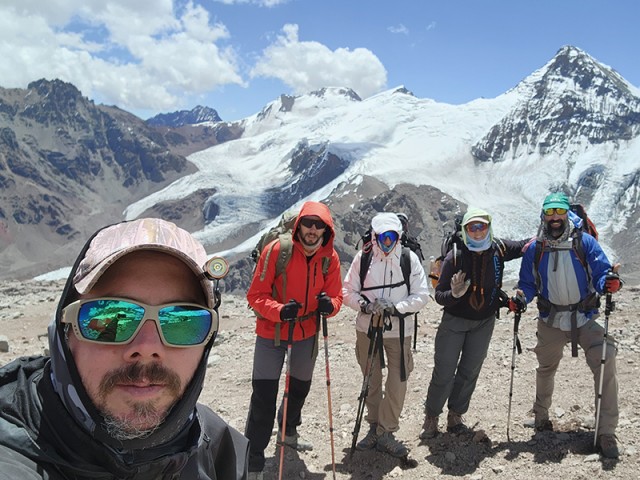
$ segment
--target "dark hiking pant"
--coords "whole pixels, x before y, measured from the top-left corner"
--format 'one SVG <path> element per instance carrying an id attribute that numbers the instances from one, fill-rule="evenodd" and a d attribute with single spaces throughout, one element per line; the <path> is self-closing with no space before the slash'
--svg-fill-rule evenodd
<path id="1" fill-rule="evenodd" d="M 492 335 L 495 323 L 494 314 L 482 320 L 470 320 L 454 316 L 445 312 L 436 334 L 435 343 L 434 366 L 426 400 L 425 409 L 427 416 L 438 416 L 442 413 L 444 405 L 448 399 L 448 410 L 462 415 L 467 412 L 485 358 Z"/>
<path id="2" fill-rule="evenodd" d="M 257 337 L 255 346 L 252 379 L 252 393 L 245 432 L 245 436 L 250 440 L 249 471 L 263 471 L 265 460 L 264 452 L 269 443 L 276 415 L 276 404 L 279 385 L 287 350 L 287 345 L 284 341 L 278 346 L 274 345 L 274 340 Z M 290 366 L 290 378 L 286 425 L 286 434 L 291 435 L 295 433 L 297 428 L 302 422 L 301 412 L 310 389 L 315 362 L 313 355 L 316 338 L 313 337 L 293 343 L 292 348 Z M 281 404 L 278 413 L 278 421 L 281 426 L 283 405 Z"/>

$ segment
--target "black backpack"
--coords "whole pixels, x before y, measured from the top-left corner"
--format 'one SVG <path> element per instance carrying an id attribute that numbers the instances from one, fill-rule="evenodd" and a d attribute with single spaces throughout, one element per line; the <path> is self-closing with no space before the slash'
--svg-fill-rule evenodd
<path id="1" fill-rule="evenodd" d="M 436 258 L 431 257 L 430 262 L 430 270 L 428 276 L 431 279 L 434 290 L 440 277 L 443 262 L 447 254 L 453 250 L 453 261 L 455 270 L 461 270 L 461 248 L 463 244 L 462 231 L 462 216 L 457 215 L 455 219 L 454 224 L 454 230 L 444 234 L 441 244 L 441 250 L 440 255 Z"/>

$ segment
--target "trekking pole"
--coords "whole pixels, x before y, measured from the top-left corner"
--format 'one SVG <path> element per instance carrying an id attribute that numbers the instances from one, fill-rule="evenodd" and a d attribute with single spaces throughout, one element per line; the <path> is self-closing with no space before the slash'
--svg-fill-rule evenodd
<path id="1" fill-rule="evenodd" d="M 359 402 L 349 456 L 352 457 L 355 450 L 356 445 L 364 411 L 365 405 L 365 401 L 368 395 L 369 384 L 377 351 L 377 337 L 382 334 L 381 327 L 382 314 L 377 313 L 372 316 L 371 326 L 372 324 L 371 336 L 368 349 L 367 360 L 363 377 L 363 381 L 361 391 L 358 398 Z"/>
<path id="2" fill-rule="evenodd" d="M 513 390 L 514 374 L 515 368 L 516 350 L 519 355 L 522 351 L 521 344 L 518 337 L 518 330 L 521 317 L 521 312 L 519 311 L 514 314 L 514 322 L 513 345 L 511 368 L 510 388 L 509 393 L 508 415 L 507 424 L 507 439 L 510 443 L 510 438 L 509 434 L 510 428 L 510 421 L 512 402 Z"/>
<path id="3" fill-rule="evenodd" d="M 597 441 L 600 417 L 600 413 L 603 387 L 604 371 L 606 356 L 606 351 L 608 335 L 608 325 L 610 313 L 614 310 L 615 306 L 614 302 L 612 300 L 612 295 L 611 291 L 606 293 L 605 315 L 603 341 L 602 352 L 600 367 L 599 385 L 598 389 L 596 411 L 596 416 L 594 434 L 594 441 L 593 445 L 594 451 L 597 447 Z"/>
<path id="4" fill-rule="evenodd" d="M 416 352 L 417 350 L 416 346 L 417 344 L 418 321 L 418 316 L 417 312 L 415 313 L 414 314 L 414 330 L 413 347 L 413 351 Z"/>
<path id="5" fill-rule="evenodd" d="M 329 426 L 330 437 L 333 478 L 335 480 L 336 476 L 335 458 L 334 439 L 332 413 L 331 386 L 329 362 L 328 345 L 328 328 L 326 315 L 322 315 L 322 324 L 324 344 L 326 375 L 327 392 L 328 404 Z M 319 311 L 318 314 L 320 316 Z"/>
<path id="6" fill-rule="evenodd" d="M 279 480 L 282 480 L 284 459 L 284 455 L 286 431 L 286 424 L 290 378 L 291 362 L 291 355 L 293 339 L 293 333 L 295 324 L 292 318 L 289 322 L 287 349 L 286 367 L 285 386 L 283 396 L 283 409 L 281 438 L 280 453 L 279 476 Z"/>

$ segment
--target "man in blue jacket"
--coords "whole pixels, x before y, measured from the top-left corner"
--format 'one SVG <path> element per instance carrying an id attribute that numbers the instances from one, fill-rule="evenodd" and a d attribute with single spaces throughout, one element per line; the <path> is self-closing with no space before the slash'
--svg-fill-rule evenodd
<path id="1" fill-rule="evenodd" d="M 595 321 L 598 316 L 599 295 L 606 292 L 613 293 L 620 289 L 620 278 L 612 274 L 612 265 L 594 237 L 581 231 L 578 217 L 572 214 L 567 196 L 562 193 L 551 193 L 545 198 L 542 209 L 540 229 L 537 238 L 529 244 L 523 257 L 519 277 L 519 287 L 525 299 L 519 294 L 508 303 L 511 311 L 523 310 L 524 302 L 528 303 L 537 295 L 538 318 L 536 354 L 538 361 L 536 381 L 536 399 L 533 407 L 536 430 L 552 430 L 548 412 L 552 402 L 555 375 L 567 343 L 572 342 L 572 356 L 577 356 L 577 344 L 584 350 L 587 363 L 592 370 L 598 391 L 604 336 L 604 328 Z M 597 443 L 604 457 L 617 458 L 619 454 L 615 433 L 618 421 L 618 390 L 615 359 L 617 351 L 614 340 L 609 336 L 607 342 L 601 402 L 600 421 Z"/>

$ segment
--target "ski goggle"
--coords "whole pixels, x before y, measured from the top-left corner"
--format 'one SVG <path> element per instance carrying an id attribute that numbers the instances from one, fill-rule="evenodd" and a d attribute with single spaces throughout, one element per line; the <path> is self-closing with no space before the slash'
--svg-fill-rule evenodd
<path id="1" fill-rule="evenodd" d="M 476 223 L 467 224 L 465 227 L 466 231 L 471 233 L 472 232 L 480 232 L 484 231 L 488 228 L 488 224 L 481 222 L 474 222 Z"/>
<path id="2" fill-rule="evenodd" d="M 387 254 L 393 250 L 399 237 L 397 232 L 393 231 L 387 231 L 377 235 L 377 241 L 379 246 L 383 252 Z"/>
<path id="3" fill-rule="evenodd" d="M 398 239 L 398 233 L 394 231 L 387 231 L 377 235 L 378 242 L 381 244 L 386 244 L 388 240 L 391 244 L 395 243 Z"/>
<path id="4" fill-rule="evenodd" d="M 303 217 L 300 219 L 300 223 L 307 228 L 312 228 L 314 225 L 316 229 L 321 230 L 326 228 L 327 224 L 323 221 L 319 219 L 315 219 L 308 217 Z"/>
<path id="5" fill-rule="evenodd" d="M 130 343 L 142 327 L 146 320 L 155 321 L 163 344 L 172 347 L 192 347 L 206 344 L 218 329 L 218 316 L 215 311 L 197 304 L 183 303 L 173 303 L 153 306 L 123 298 L 104 298 L 79 300 L 70 304 L 62 310 L 62 323 L 71 324 L 77 339 L 93 343 L 122 345 Z"/>
<path id="6" fill-rule="evenodd" d="M 563 215 L 567 213 L 568 210 L 565 208 L 548 208 L 543 210 L 544 215 L 548 216 L 552 216 L 555 213 L 559 215 Z"/>

